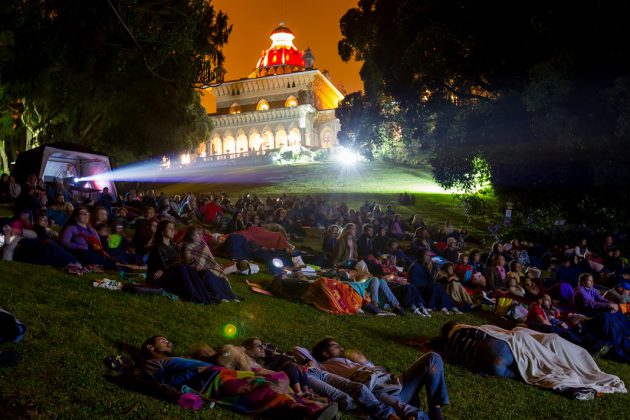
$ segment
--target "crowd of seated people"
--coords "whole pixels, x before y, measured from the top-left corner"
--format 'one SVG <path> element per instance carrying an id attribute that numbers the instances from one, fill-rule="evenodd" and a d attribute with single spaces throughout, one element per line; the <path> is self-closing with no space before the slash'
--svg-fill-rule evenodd
<path id="1" fill-rule="evenodd" d="M 340 295 L 338 304 L 347 308 L 347 313 L 403 314 L 407 311 L 426 317 L 434 310 L 449 314 L 475 309 L 482 303 L 494 304 L 497 297 L 509 297 L 525 304 L 536 304 L 546 293 L 557 303 L 563 318 L 578 311 L 573 306 L 580 275 L 590 273 L 596 282 L 592 296 L 600 296 L 604 291 L 612 299 L 625 301 L 617 286 L 630 279 L 630 270 L 612 236 L 605 237 L 599 247 L 591 246 L 584 237 L 572 244 L 545 246 L 515 239 L 506 243 L 496 243 L 486 250 L 483 241 L 473 241 L 466 229 L 455 227 L 448 219 L 442 226 L 428 226 L 418 213 L 405 220 L 390 204 L 383 205 L 368 201 L 356 209 L 307 195 L 303 197 L 242 195 L 234 201 L 226 193 L 169 195 L 151 190 L 141 193 L 133 189 L 117 198 L 104 190 L 95 201 L 86 203 L 57 188 L 48 188 L 32 174 L 27 178 L 15 200 L 15 217 L 3 221 L 5 240 L 2 258 L 58 266 L 115 269 L 125 266 L 147 267 L 149 282 L 183 294 L 187 299 L 199 302 L 237 300 L 213 255 L 237 261 L 244 260 L 262 262 L 274 276 L 282 276 L 284 266 L 292 266 L 301 254 L 306 262 L 329 270 L 333 277 L 314 286 L 309 294 L 311 302 L 330 302 L 331 296 Z M 292 244 L 300 241 L 308 227 L 322 231 L 322 249 L 302 252 Z M 2 198 L 10 201 L 13 179 L 4 177 Z M 187 227 L 198 229 L 182 241 Z M 541 269 L 552 273 L 550 278 L 542 278 Z M 60 225 L 61 229 L 51 229 L 51 225 Z"/>

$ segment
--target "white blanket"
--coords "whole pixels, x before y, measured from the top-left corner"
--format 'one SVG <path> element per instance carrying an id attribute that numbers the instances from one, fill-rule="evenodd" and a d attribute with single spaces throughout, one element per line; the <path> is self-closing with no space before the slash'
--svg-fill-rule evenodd
<path id="1" fill-rule="evenodd" d="M 556 334 L 545 334 L 525 328 L 515 328 L 511 331 L 490 325 L 477 327 L 492 337 L 507 342 L 514 356 L 519 372 L 526 383 L 540 387 L 553 389 L 559 391 L 568 388 L 590 388 L 602 393 L 627 393 L 625 385 L 619 377 L 601 371 L 592 357 L 586 350 L 562 338 Z M 462 325 L 454 328 L 463 327 L 469 327 Z"/>

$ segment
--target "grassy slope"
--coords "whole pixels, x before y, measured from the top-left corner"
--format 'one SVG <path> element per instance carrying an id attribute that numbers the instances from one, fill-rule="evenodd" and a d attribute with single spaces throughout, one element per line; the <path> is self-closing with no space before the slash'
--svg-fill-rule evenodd
<path id="1" fill-rule="evenodd" d="M 103 379 L 101 361 L 106 355 L 119 353 L 127 345 L 138 346 L 147 336 L 163 333 L 174 342 L 177 350 L 184 352 L 202 341 L 217 346 L 231 341 L 222 335 L 222 327 L 229 322 L 238 325 L 240 338 L 256 335 L 286 348 L 294 344 L 310 346 L 323 336 L 337 336 L 347 348 L 360 348 L 374 361 L 399 372 L 416 358 L 419 351 L 413 344 L 414 340 L 436 334 L 448 317 L 439 314 L 430 320 L 413 317 L 383 319 L 372 317 L 339 317 L 327 315 L 308 306 L 250 293 L 244 284 L 244 277 L 233 276 L 233 287 L 246 300 L 240 304 L 205 306 L 170 301 L 165 298 L 137 296 L 93 288 L 90 280 L 98 275 L 82 278 L 68 276 L 50 268 L 14 263 L 0 262 L 0 306 L 12 311 L 30 327 L 23 343 L 2 346 L 21 352 L 23 361 L 16 369 L 0 369 L 0 412 L 4 418 L 37 416 L 71 418 L 104 417 L 119 418 L 123 416 L 147 418 L 233 418 L 239 416 L 221 409 L 193 414 L 146 396 L 123 390 Z M 626 395 L 614 395 L 592 402 L 575 402 L 515 381 L 479 377 L 459 368 L 446 365 L 446 377 L 452 403 L 444 410 L 447 418 L 614 418 L 626 411 L 629 399 Z M 430 222 L 442 221 L 444 217 L 438 210 L 446 204 L 425 196 L 417 205 Z M 618 374 L 626 382 L 630 381 L 630 367 L 602 360 L 599 367 L 608 372 Z M 488 322 L 480 314 L 461 316 L 462 320 L 477 324 Z M 430 205 L 436 209 L 434 219 L 425 211 Z M 261 280 L 268 277 L 263 274 L 253 277 Z M 391 175 L 381 168 L 379 174 Z M 286 177 L 294 173 L 287 169 Z"/>

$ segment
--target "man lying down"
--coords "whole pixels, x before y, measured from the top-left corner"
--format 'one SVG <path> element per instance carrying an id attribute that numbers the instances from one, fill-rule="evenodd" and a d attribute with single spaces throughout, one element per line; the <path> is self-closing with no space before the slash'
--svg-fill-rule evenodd
<path id="1" fill-rule="evenodd" d="M 507 378 L 522 378 L 526 383 L 558 392 L 577 399 L 589 400 L 594 398 L 598 393 L 627 393 L 625 385 L 619 377 L 602 372 L 591 355 L 583 348 L 571 343 L 555 334 L 547 334 L 520 327 L 508 331 L 492 325 L 472 326 L 452 321 L 443 325 L 441 338 L 445 344 L 444 354 L 447 361 L 467 368 L 477 373 Z"/>

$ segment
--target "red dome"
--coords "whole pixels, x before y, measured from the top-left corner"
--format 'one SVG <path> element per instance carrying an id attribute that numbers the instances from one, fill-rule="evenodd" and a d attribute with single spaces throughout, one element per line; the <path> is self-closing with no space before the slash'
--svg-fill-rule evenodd
<path id="1" fill-rule="evenodd" d="M 304 67 L 305 65 L 301 52 L 294 47 L 292 48 L 281 47 L 279 48 L 271 48 L 263 52 L 263 53 L 257 64 L 257 68 L 273 67 L 286 65 L 293 66 Z"/>
<path id="2" fill-rule="evenodd" d="M 282 23 L 271 32 L 270 39 L 273 41 L 271 47 L 264 51 L 257 63 L 254 75 L 257 77 L 272 74 L 278 74 L 304 70 L 305 64 L 303 57 L 303 52 L 300 51 L 293 45 L 294 33 Z"/>

